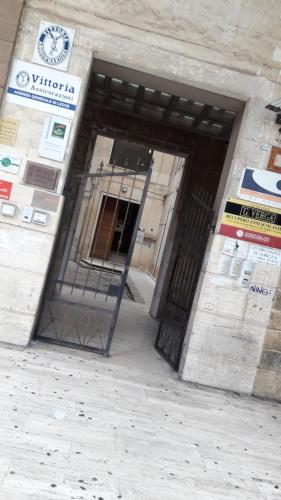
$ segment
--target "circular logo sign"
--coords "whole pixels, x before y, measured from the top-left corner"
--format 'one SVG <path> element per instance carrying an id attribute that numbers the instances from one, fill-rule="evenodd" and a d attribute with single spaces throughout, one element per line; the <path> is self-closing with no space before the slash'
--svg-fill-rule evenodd
<path id="1" fill-rule="evenodd" d="M 67 56 L 69 52 L 70 46 L 70 42 L 69 37 L 66 31 L 61 27 L 57 25 L 51 25 L 46 28 L 39 36 L 38 46 L 37 46 L 39 55 L 43 61 L 47 64 L 52 65 L 57 65 L 63 62 Z"/>
<path id="2" fill-rule="evenodd" d="M 16 77 L 16 81 L 18 85 L 18 86 L 23 88 L 27 86 L 28 85 L 30 81 L 30 77 L 28 73 L 29 72 L 24 71 L 20 71 L 17 75 Z"/>
<path id="3" fill-rule="evenodd" d="M 237 237 L 242 238 L 244 235 L 244 231 L 242 230 L 237 230 L 236 233 Z"/>
<path id="4" fill-rule="evenodd" d="M 2 166 L 7 167 L 9 167 L 11 164 L 11 160 L 7 157 L 6 157 L 1 160 Z"/>

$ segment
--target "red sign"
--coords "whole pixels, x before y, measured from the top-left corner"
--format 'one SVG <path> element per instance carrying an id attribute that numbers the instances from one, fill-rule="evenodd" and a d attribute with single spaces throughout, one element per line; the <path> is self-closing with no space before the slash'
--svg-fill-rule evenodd
<path id="1" fill-rule="evenodd" d="M 6 181 L 0 179 L 0 198 L 2 198 L 9 201 L 13 183 Z"/>

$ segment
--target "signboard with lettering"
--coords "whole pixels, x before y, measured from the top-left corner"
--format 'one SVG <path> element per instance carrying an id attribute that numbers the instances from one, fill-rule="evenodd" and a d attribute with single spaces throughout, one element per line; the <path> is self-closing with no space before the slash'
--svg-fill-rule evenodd
<path id="1" fill-rule="evenodd" d="M 9 118 L 5 117 L 1 119 L 0 120 L 0 143 L 3 144 L 10 146 L 14 145 L 16 140 L 17 132 L 19 125 L 19 120 L 13 118 Z"/>
<path id="2" fill-rule="evenodd" d="M 70 28 L 45 21 L 41 21 L 38 33 L 36 46 L 34 51 L 33 62 L 49 66 L 54 66 L 61 70 L 66 70 L 67 68 L 72 47 L 75 32 L 76 31 Z"/>
<path id="3" fill-rule="evenodd" d="M 62 117 L 46 116 L 44 122 L 44 124 L 41 136 L 39 148 L 39 155 L 46 158 L 61 162 L 64 160 L 65 151 L 68 139 L 71 124 L 71 120 Z"/>
<path id="4" fill-rule="evenodd" d="M 60 170 L 55 168 L 33 162 L 28 161 L 26 167 L 24 179 L 24 183 L 33 186 L 42 188 L 47 190 L 54 191 L 56 188 L 58 180 L 60 174 Z"/>
<path id="5" fill-rule="evenodd" d="M 243 199 L 273 207 L 281 208 L 281 181 L 280 174 L 266 170 L 257 169 L 246 167 L 243 174 L 238 192 L 238 196 Z"/>
<path id="6" fill-rule="evenodd" d="M 278 250 L 271 248 L 267 248 L 263 246 L 253 245 L 250 246 L 250 247 L 248 259 L 253 262 L 262 264 L 279 269 L 281 266 L 281 252 Z"/>
<path id="7" fill-rule="evenodd" d="M 81 83 L 81 78 L 49 68 L 15 59 L 13 66 L 8 86 L 6 101 L 13 103 L 70 118 L 74 115 L 77 105 Z"/>
<path id="8" fill-rule="evenodd" d="M 228 198 L 225 209 L 223 214 L 219 233 L 225 236 L 246 241 L 260 245 L 276 248 L 281 248 L 281 210 L 271 208 L 234 198 Z"/>
<path id="9" fill-rule="evenodd" d="M 9 201 L 12 188 L 12 183 L 7 181 L 3 180 L 0 179 L 0 198 L 7 200 Z"/>

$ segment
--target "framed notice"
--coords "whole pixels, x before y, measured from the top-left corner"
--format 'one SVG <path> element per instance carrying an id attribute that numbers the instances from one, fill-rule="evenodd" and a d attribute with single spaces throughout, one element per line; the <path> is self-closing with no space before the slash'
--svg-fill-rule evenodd
<path id="1" fill-rule="evenodd" d="M 267 170 L 281 174 L 281 148 L 277 147 L 272 147 L 271 150 L 270 156 L 267 167 Z"/>
<path id="2" fill-rule="evenodd" d="M 60 173 L 60 170 L 55 168 L 33 162 L 28 161 L 27 164 L 24 177 L 24 184 L 31 185 L 29 186 L 39 187 L 50 191 L 54 191 L 56 189 Z"/>

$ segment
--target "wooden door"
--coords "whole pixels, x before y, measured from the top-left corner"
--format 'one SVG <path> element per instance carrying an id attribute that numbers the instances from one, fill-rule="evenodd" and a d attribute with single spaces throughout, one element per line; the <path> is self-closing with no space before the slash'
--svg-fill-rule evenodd
<path id="1" fill-rule="evenodd" d="M 91 257 L 100 258 L 98 259 L 107 260 L 109 256 L 112 244 L 116 223 L 118 212 L 118 208 L 117 206 L 118 200 L 114 198 L 108 197 L 105 199 L 104 197 L 101 207 L 100 211 L 97 225 L 91 251 Z"/>

